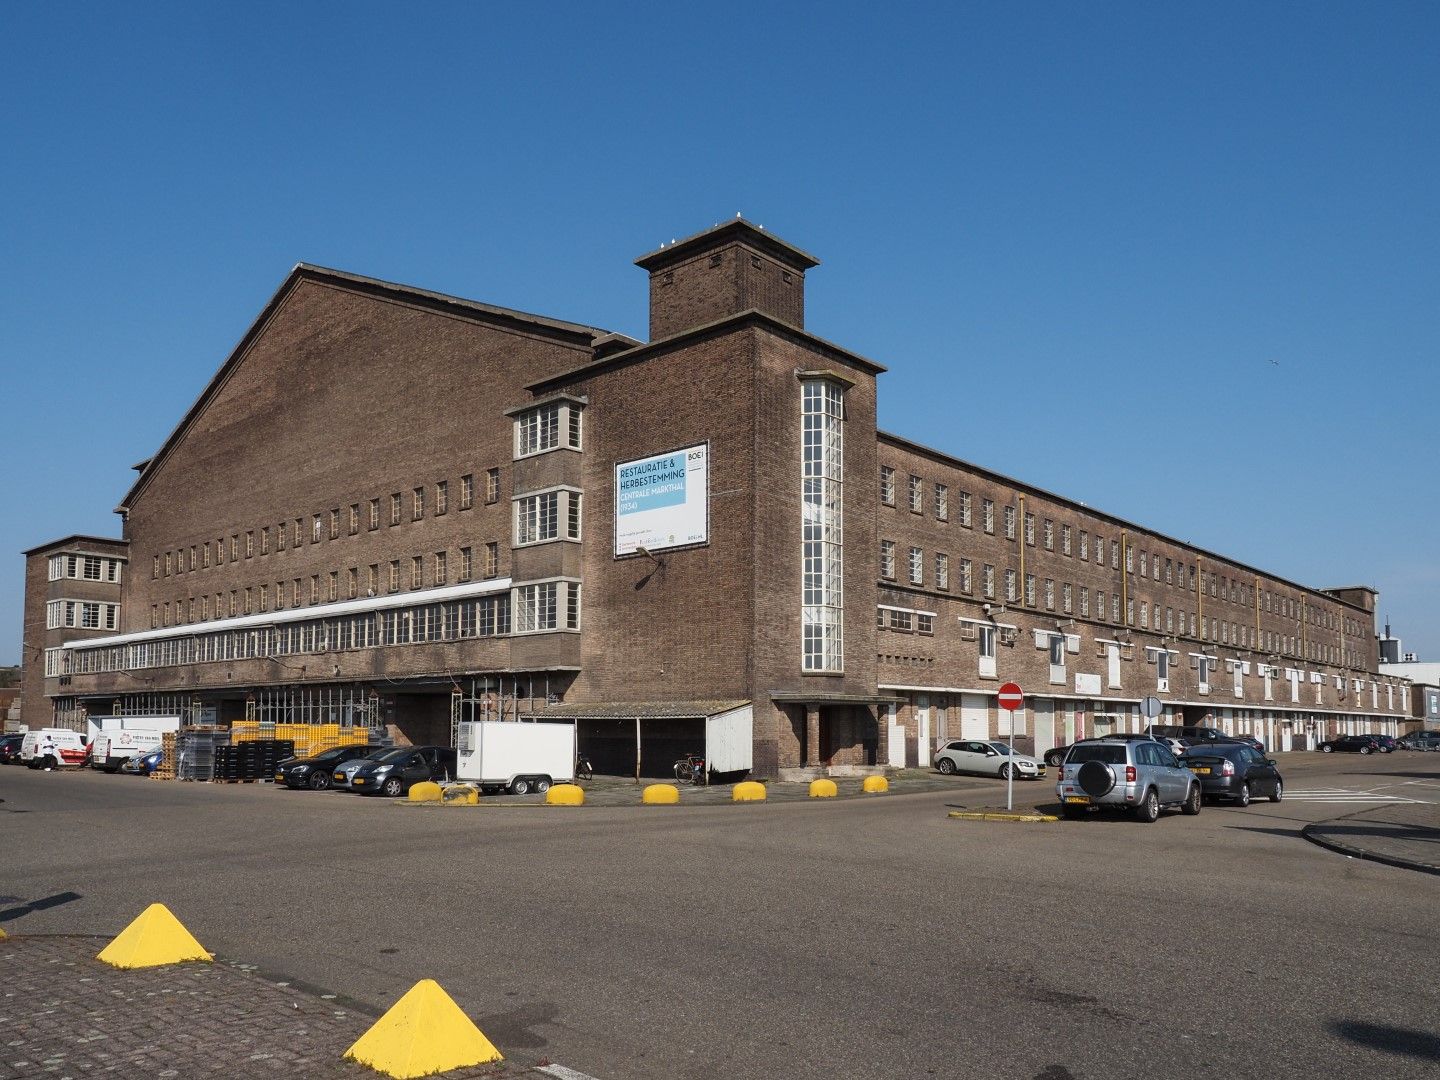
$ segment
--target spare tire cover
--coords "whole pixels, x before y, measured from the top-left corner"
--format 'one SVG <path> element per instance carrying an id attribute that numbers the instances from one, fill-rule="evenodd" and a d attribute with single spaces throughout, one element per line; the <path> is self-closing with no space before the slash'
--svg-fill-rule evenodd
<path id="1" fill-rule="evenodd" d="M 1078 771 L 1078 782 L 1082 789 L 1094 798 L 1106 795 L 1114 788 L 1116 781 L 1114 774 L 1110 766 L 1098 760 L 1091 760 L 1081 765 Z"/>

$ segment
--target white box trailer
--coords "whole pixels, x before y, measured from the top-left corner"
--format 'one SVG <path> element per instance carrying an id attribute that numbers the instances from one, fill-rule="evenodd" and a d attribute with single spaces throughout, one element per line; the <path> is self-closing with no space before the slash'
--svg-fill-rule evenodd
<path id="1" fill-rule="evenodd" d="M 87 718 L 90 734 L 90 763 L 92 767 L 109 772 L 117 771 L 123 763 L 131 757 L 162 748 L 164 733 L 178 731 L 182 721 L 179 716 L 154 715 L 135 716 L 101 716 Z"/>
<path id="2" fill-rule="evenodd" d="M 573 782 L 576 757 L 576 729 L 573 722 L 513 721 L 475 721 L 460 723 L 457 740 L 457 780 L 478 784 L 484 791 L 507 790 L 515 794 L 546 791 L 554 783 Z"/>

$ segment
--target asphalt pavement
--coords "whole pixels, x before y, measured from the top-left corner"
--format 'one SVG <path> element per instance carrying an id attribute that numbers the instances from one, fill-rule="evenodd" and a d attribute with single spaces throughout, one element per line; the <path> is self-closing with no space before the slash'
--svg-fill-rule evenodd
<path id="1" fill-rule="evenodd" d="M 1280 758 L 1291 799 L 1141 824 L 1118 816 L 1034 825 L 949 819 L 949 809 L 1004 804 L 1004 784 L 983 778 L 901 777 L 889 796 L 731 804 L 712 796 L 665 808 L 616 803 L 573 808 L 489 805 L 416 811 L 386 800 L 249 785 L 202 785 L 0 768 L 6 871 L 0 925 L 13 934 L 115 934 L 150 901 L 165 901 L 207 947 L 229 959 L 379 1011 L 421 978 L 436 978 L 517 1067 L 555 1061 L 601 1080 L 728 1077 L 997 1078 L 1431 1076 L 1440 1065 L 1432 998 L 1440 968 L 1435 876 L 1332 852 L 1306 840 L 1305 827 L 1371 810 L 1411 815 L 1408 829 L 1440 828 L 1440 754 L 1345 759 L 1311 754 Z M 1053 803 L 1053 784 L 1016 784 L 1017 806 Z"/>

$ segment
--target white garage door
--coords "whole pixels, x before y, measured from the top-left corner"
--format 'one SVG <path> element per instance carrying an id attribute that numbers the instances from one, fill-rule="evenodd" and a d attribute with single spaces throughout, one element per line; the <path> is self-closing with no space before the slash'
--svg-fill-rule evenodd
<path id="1" fill-rule="evenodd" d="M 1055 702 L 1048 699 L 1037 699 L 1034 706 L 1034 754 L 1038 756 L 1055 746 L 1055 725 L 1054 718 Z"/>
<path id="2" fill-rule="evenodd" d="M 982 695 L 964 694 L 961 699 L 961 739 L 987 740 L 990 736 L 989 723 L 989 709 L 988 698 Z"/>

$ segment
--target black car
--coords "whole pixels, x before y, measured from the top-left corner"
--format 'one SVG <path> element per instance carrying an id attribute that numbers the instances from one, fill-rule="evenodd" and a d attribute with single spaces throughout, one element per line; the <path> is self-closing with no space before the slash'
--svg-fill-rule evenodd
<path id="1" fill-rule="evenodd" d="M 1323 753 L 1340 752 L 1354 752 L 1367 755 L 1379 751 L 1379 745 L 1371 735 L 1348 735 L 1320 743 L 1319 748 Z"/>
<path id="2" fill-rule="evenodd" d="M 351 790 L 363 793 L 379 792 L 392 797 L 404 794 L 413 784 L 425 781 L 451 780 L 455 777 L 457 756 L 454 748 L 434 746 L 411 746 L 392 748 L 365 761 L 350 778 Z"/>
<path id="3" fill-rule="evenodd" d="M 1371 735 L 1369 736 L 1377 745 L 1380 753 L 1389 753 L 1394 751 L 1399 748 L 1397 741 L 1393 736 L 1387 735 Z"/>
<path id="4" fill-rule="evenodd" d="M 1401 737 L 1397 741 L 1397 748 L 1412 751 L 1431 751 L 1440 750 L 1440 732 L 1430 732 L 1420 731 L 1410 733 Z"/>
<path id="5" fill-rule="evenodd" d="M 24 737 L 23 733 L 18 734 L 7 734 L 0 738 L 0 764 L 20 764 L 20 752 Z"/>
<path id="6" fill-rule="evenodd" d="M 314 790 L 323 790 L 330 787 L 332 771 L 343 762 L 370 756 L 380 752 L 385 748 L 369 745 L 357 744 L 331 748 L 308 758 L 291 758 L 279 764 L 276 769 L 275 781 L 291 788 L 308 788 Z"/>
<path id="7" fill-rule="evenodd" d="M 1158 738 L 1148 733 L 1109 733 L 1087 741 L 1095 741 L 1095 739 L 1118 740 L 1132 742 L 1140 741 L 1147 742 L 1159 742 L 1169 747 L 1163 738 Z M 1044 752 L 1043 760 L 1046 765 L 1052 767 L 1058 767 L 1062 765 L 1071 746 L 1067 744 Z"/>
<path id="8" fill-rule="evenodd" d="M 1196 745 L 1187 750 L 1183 762 L 1200 781 L 1205 798 L 1231 800 L 1243 807 L 1249 805 L 1253 797 L 1266 796 L 1274 803 L 1283 799 L 1283 780 L 1273 759 L 1269 759 L 1246 743 L 1235 741 L 1216 742 L 1204 746 Z"/>

